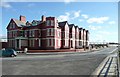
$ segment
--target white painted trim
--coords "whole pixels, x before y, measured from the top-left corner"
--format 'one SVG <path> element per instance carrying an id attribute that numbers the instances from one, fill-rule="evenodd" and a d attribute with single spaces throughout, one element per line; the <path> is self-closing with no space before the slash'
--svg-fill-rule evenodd
<path id="1" fill-rule="evenodd" d="M 29 39 L 26 37 L 17 37 L 14 39 Z"/>
<path id="2" fill-rule="evenodd" d="M 49 38 L 47 39 L 47 47 L 54 47 L 55 45 L 54 44 L 55 44 L 55 40 L 53 38 Z M 50 42 L 49 39 L 51 39 L 51 46 L 49 45 Z M 54 40 L 54 41 L 53 41 Z M 54 43 L 53 42 L 54 42 Z"/>
<path id="3" fill-rule="evenodd" d="M 41 47 L 41 39 L 39 39 L 39 47 Z"/>
<path id="4" fill-rule="evenodd" d="M 35 39 L 29 39 L 29 47 L 34 47 L 35 43 Z M 31 43 L 31 41 L 32 41 L 32 42 Z"/>
<path id="5" fill-rule="evenodd" d="M 21 39 L 19 39 L 19 49 L 21 49 Z"/>
<path id="6" fill-rule="evenodd" d="M 30 40 L 33 39 L 42 39 L 40 38 L 29 38 Z"/>

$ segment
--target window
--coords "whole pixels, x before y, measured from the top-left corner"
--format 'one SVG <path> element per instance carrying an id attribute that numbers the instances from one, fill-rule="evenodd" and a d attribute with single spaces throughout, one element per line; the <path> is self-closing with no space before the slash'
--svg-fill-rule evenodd
<path id="1" fill-rule="evenodd" d="M 12 28 L 15 28 L 15 23 L 13 23 L 12 26 Z"/>
<path id="2" fill-rule="evenodd" d="M 13 31 L 11 31 L 11 37 L 13 37 Z"/>
<path id="3" fill-rule="evenodd" d="M 8 36 L 10 39 L 11 35 L 11 32 L 8 32 Z"/>
<path id="4" fill-rule="evenodd" d="M 54 46 L 54 39 L 48 39 L 47 43 L 49 47 L 50 46 Z"/>
<path id="5" fill-rule="evenodd" d="M 49 46 L 51 46 L 51 39 L 48 39 L 47 44 Z"/>
<path id="6" fill-rule="evenodd" d="M 51 24 L 50 20 L 47 20 L 47 26 L 50 26 Z"/>
<path id="7" fill-rule="evenodd" d="M 54 29 L 47 29 L 47 36 L 53 36 L 54 34 Z"/>
<path id="8" fill-rule="evenodd" d="M 51 39 L 49 39 L 49 46 L 51 46 Z"/>
<path id="9" fill-rule="evenodd" d="M 51 29 L 51 34 L 53 37 L 55 32 L 54 29 Z"/>
<path id="10" fill-rule="evenodd" d="M 26 38 L 27 36 L 27 32 L 26 30 L 24 35 L 25 35 Z"/>
<path id="11" fill-rule="evenodd" d="M 29 43 L 30 47 L 34 47 L 34 39 L 30 39 L 32 40 L 29 40 Z"/>
<path id="12" fill-rule="evenodd" d="M 10 23 L 10 30 L 12 27 L 12 23 Z"/>
<path id="13" fill-rule="evenodd" d="M 9 39 L 9 32 L 7 30 L 7 35 Z"/>
<path id="14" fill-rule="evenodd" d="M 38 32 L 39 37 L 41 37 L 41 30 L 39 30 L 39 34 Z"/>
<path id="15" fill-rule="evenodd" d="M 10 29 L 15 28 L 15 23 L 11 22 L 10 25 Z"/>
<path id="16" fill-rule="evenodd" d="M 60 31 L 58 31 L 58 37 L 60 37 Z"/>
<path id="17" fill-rule="evenodd" d="M 69 36 L 69 33 L 66 33 L 66 37 L 68 40 Z"/>
<path id="18" fill-rule="evenodd" d="M 55 44 L 54 39 L 52 39 L 51 43 L 52 41 L 52 46 L 56 45 L 54 44 L 54 42 Z"/>
<path id="19" fill-rule="evenodd" d="M 23 36 L 24 32 L 23 30 L 21 31 L 20 32 L 20 36 Z"/>
<path id="20" fill-rule="evenodd" d="M 34 30 L 30 30 L 29 33 L 29 37 L 34 37 L 35 35 L 35 31 Z"/>
<path id="21" fill-rule="evenodd" d="M 79 41 L 79 45 L 82 46 L 82 41 Z"/>
<path id="22" fill-rule="evenodd" d="M 34 38 L 35 34 L 35 30 L 32 30 L 32 35 Z"/>
<path id="23" fill-rule="evenodd" d="M 31 29 L 29 32 L 29 37 L 31 37 Z"/>
<path id="24" fill-rule="evenodd" d="M 51 29 L 47 30 L 49 31 L 49 35 L 51 35 Z"/>
<path id="25" fill-rule="evenodd" d="M 39 38 L 39 48 L 41 45 L 41 40 Z"/>
<path id="26" fill-rule="evenodd" d="M 13 30 L 12 35 L 14 38 L 14 32 Z"/>
<path id="27" fill-rule="evenodd" d="M 16 38 L 17 32 L 17 31 L 14 31 L 14 35 Z"/>
<path id="28" fill-rule="evenodd" d="M 54 26 L 54 22 L 55 21 L 51 20 L 51 26 Z"/>
<path id="29" fill-rule="evenodd" d="M 15 38 L 16 36 L 16 31 L 13 31 L 13 34 Z"/>

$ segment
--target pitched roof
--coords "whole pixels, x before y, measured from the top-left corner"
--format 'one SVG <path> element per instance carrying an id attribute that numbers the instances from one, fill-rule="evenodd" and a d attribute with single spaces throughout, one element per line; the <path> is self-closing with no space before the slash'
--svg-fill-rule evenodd
<path id="1" fill-rule="evenodd" d="M 18 20 L 17 19 L 13 19 L 13 21 L 18 25 L 16 26 L 22 27 L 26 25 L 26 23 Z"/>
<path id="2" fill-rule="evenodd" d="M 70 23 L 69 28 L 71 28 L 76 25 L 73 24 L 71 24 Z"/>
<path id="3" fill-rule="evenodd" d="M 77 27 L 80 28 L 78 26 L 75 26 L 76 29 Z"/>
<path id="4" fill-rule="evenodd" d="M 62 21 L 64 22 L 59 22 L 58 24 L 60 27 L 64 27 L 67 22 L 68 21 Z"/>
<path id="5" fill-rule="evenodd" d="M 82 28 L 82 27 L 78 29 L 80 30 L 84 29 Z"/>

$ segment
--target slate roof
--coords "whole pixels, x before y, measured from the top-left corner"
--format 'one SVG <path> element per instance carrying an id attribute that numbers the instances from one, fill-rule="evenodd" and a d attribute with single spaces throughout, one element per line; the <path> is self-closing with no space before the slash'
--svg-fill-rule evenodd
<path id="1" fill-rule="evenodd" d="M 71 28 L 76 25 L 72 24 L 69 24 L 69 28 Z"/>
<path id="2" fill-rule="evenodd" d="M 80 28 L 77 26 L 75 26 L 75 28 Z"/>
<path id="3" fill-rule="evenodd" d="M 26 23 L 18 20 L 17 19 L 13 19 L 13 21 L 18 25 L 16 26 L 21 27 L 26 26 Z"/>
<path id="4" fill-rule="evenodd" d="M 82 30 L 84 28 L 79 28 L 79 30 Z"/>
<path id="5" fill-rule="evenodd" d="M 67 22 L 68 21 L 62 21 L 64 22 L 60 22 L 58 23 L 59 27 L 64 27 Z"/>

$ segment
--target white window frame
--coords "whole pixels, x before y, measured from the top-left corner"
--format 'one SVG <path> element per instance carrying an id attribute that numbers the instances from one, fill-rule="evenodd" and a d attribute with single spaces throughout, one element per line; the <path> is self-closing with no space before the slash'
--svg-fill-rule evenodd
<path id="1" fill-rule="evenodd" d="M 51 36 L 54 36 L 55 32 L 55 31 L 52 27 L 51 29 Z"/>
<path id="2" fill-rule="evenodd" d="M 30 47 L 34 47 L 35 44 L 34 43 L 35 40 L 34 39 L 30 39 L 29 41 L 30 45 Z"/>
<path id="3" fill-rule="evenodd" d="M 36 36 L 35 35 L 35 30 L 32 30 L 32 37 Z"/>
<path id="4" fill-rule="evenodd" d="M 48 40 L 47 38 L 47 46 L 49 46 L 50 48 L 50 46 L 54 46 L 54 39 L 53 38 L 49 38 Z M 50 45 L 50 41 L 51 41 L 51 45 Z"/>
<path id="5" fill-rule="evenodd" d="M 47 20 L 46 24 L 47 26 L 51 26 L 51 23 L 50 25 L 51 21 L 49 20 Z"/>
<path id="6" fill-rule="evenodd" d="M 55 34 L 55 30 L 53 28 L 49 28 L 48 30 L 47 28 L 47 36 L 54 36 Z M 51 30 L 51 34 L 50 31 L 50 29 Z M 51 35 L 48 34 L 50 33 Z"/>
<path id="7" fill-rule="evenodd" d="M 39 39 L 39 47 L 41 47 L 41 39 Z"/>
<path id="8" fill-rule="evenodd" d="M 47 36 L 49 36 L 49 29 L 47 29 Z"/>
<path id="9" fill-rule="evenodd" d="M 54 40 L 55 39 L 51 39 L 51 46 L 54 46 L 54 42 L 53 44 Z"/>
<path id="10" fill-rule="evenodd" d="M 11 24 L 13 25 L 12 28 L 15 28 L 15 23 Z"/>
<path id="11" fill-rule="evenodd" d="M 54 26 L 54 20 L 51 20 L 51 26 Z"/>
<path id="12" fill-rule="evenodd" d="M 27 31 L 25 30 L 24 36 L 27 37 Z"/>
<path id="13" fill-rule="evenodd" d="M 49 46 L 49 39 L 47 39 L 47 46 Z"/>
<path id="14" fill-rule="evenodd" d="M 29 30 L 29 37 L 31 37 L 31 30 Z"/>
<path id="15" fill-rule="evenodd" d="M 12 23 L 10 23 L 10 30 L 12 27 Z"/>

